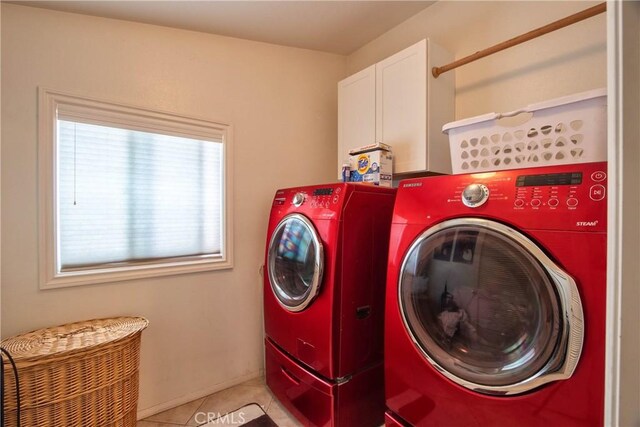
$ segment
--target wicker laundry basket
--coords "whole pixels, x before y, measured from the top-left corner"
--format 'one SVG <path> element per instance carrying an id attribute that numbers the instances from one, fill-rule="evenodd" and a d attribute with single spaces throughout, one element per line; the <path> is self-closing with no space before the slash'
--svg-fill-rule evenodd
<path id="1" fill-rule="evenodd" d="M 13 357 L 18 368 L 21 404 L 21 427 L 94 427 L 111 426 L 118 427 L 135 426 L 138 395 L 138 374 L 141 332 L 148 326 L 148 320 L 138 317 L 120 317 L 86 321 L 38 330 L 3 340 L 1 344 Z M 16 427 L 16 403 L 14 375 L 10 364 L 5 362 L 5 426 Z"/>

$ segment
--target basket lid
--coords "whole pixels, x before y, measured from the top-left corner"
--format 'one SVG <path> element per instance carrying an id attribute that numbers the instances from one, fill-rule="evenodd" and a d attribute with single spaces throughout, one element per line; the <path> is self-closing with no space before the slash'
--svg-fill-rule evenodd
<path id="1" fill-rule="evenodd" d="M 1 346 L 10 353 L 15 360 L 29 359 L 55 355 L 64 355 L 78 351 L 85 351 L 90 348 L 123 339 L 142 331 L 148 326 L 148 320 L 141 317 L 118 317 L 114 318 L 98 319 L 73 323 L 37 330 L 5 339 L 0 342 Z"/>

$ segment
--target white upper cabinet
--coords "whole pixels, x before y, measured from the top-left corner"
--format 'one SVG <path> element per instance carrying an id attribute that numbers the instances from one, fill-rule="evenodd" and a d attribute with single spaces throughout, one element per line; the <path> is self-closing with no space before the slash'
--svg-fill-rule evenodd
<path id="1" fill-rule="evenodd" d="M 442 133 L 442 125 L 454 120 L 454 84 L 453 73 L 446 73 L 435 79 L 431 73 L 431 68 L 450 62 L 454 57 L 439 46 L 425 39 L 338 83 L 338 117 L 338 170 L 352 148 L 379 142 L 391 145 L 394 153 L 394 174 L 425 171 L 444 173 L 451 173 L 451 166 L 447 136 Z"/>
<path id="2" fill-rule="evenodd" d="M 341 180 L 341 167 L 343 162 L 349 158 L 349 150 L 371 144 L 376 142 L 375 132 L 376 114 L 376 99 L 375 95 L 376 85 L 376 69 L 373 65 L 343 80 L 338 83 L 338 175 Z"/>

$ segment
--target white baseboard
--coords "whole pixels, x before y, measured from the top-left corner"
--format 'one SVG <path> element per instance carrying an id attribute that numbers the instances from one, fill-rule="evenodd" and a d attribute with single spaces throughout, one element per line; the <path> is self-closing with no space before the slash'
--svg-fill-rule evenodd
<path id="1" fill-rule="evenodd" d="M 180 397 L 148 408 L 137 410 L 137 419 L 140 420 L 164 411 L 209 395 L 252 379 L 263 376 L 264 371 L 261 368 L 260 370 L 238 377 L 232 379 L 215 385 Z"/>

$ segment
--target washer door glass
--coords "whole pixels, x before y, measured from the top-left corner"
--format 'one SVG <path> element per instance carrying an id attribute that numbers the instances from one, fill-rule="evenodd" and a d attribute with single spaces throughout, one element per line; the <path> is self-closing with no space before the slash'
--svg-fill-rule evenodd
<path id="1" fill-rule="evenodd" d="M 417 346 L 437 369 L 452 380 L 468 388 L 485 393 L 510 394 L 522 392 L 536 385 L 520 387 L 550 370 L 556 370 L 565 358 L 568 328 L 563 319 L 565 315 L 556 280 L 550 274 L 545 263 L 553 263 L 527 238 L 506 226 L 486 220 L 453 220 L 426 231 L 411 246 L 403 262 L 399 280 L 399 301 L 405 325 Z M 575 333 L 582 334 L 582 315 L 580 306 L 580 324 Z M 577 351 L 579 357 L 582 340 L 581 334 Z"/>
<path id="2" fill-rule="evenodd" d="M 300 311 L 307 307 L 318 293 L 322 278 L 323 262 L 323 250 L 321 242 L 312 224 L 305 216 L 298 214 L 291 214 L 283 219 L 274 230 L 270 243 L 268 253 L 268 263 L 270 283 L 275 296 L 283 307 L 291 311 Z"/>

